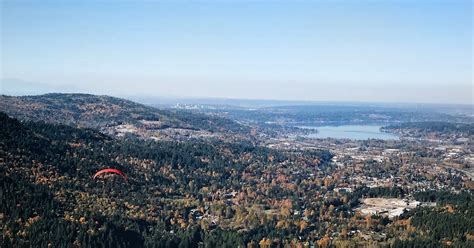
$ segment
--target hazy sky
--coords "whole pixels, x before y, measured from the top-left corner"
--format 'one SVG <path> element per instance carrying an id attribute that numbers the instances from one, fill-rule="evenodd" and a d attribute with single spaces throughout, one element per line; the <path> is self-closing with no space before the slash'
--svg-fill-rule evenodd
<path id="1" fill-rule="evenodd" d="M 176 96 L 308 100 L 473 103 L 472 5 L 471 1 L 323 1 L 123 1 L 7 1 L 3 0 L 1 18 L 1 64 L 2 91 L 6 92 L 16 87 L 27 87 L 18 82 L 24 81 L 34 89 L 48 85 L 54 89 L 118 95 Z"/>

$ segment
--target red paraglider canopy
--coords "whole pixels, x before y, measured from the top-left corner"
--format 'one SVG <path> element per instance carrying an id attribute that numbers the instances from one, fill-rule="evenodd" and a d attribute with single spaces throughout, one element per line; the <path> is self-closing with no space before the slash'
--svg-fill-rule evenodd
<path id="1" fill-rule="evenodd" d="M 100 170 L 94 174 L 93 179 L 94 179 L 98 176 L 105 173 L 113 173 L 117 174 L 121 176 L 127 181 L 128 178 L 127 177 L 123 172 L 117 169 L 113 169 L 109 168 L 108 169 L 104 169 Z"/>

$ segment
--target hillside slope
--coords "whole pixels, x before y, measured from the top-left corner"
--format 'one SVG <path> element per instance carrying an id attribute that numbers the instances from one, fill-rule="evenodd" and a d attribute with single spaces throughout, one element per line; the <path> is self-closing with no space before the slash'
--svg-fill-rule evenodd
<path id="1" fill-rule="evenodd" d="M 231 192 L 247 192 L 256 185 L 263 175 L 276 175 L 275 167 L 286 164 L 288 177 L 298 170 L 313 170 L 319 163 L 324 164 L 332 158 L 327 151 L 285 153 L 245 143 L 232 144 L 220 142 L 205 142 L 145 141 L 134 139 L 114 139 L 94 130 L 39 122 L 21 122 L 0 112 L 0 210 L 2 233 L 0 240 L 1 247 L 117 247 L 195 247 L 201 242 L 206 247 L 233 247 L 236 243 L 242 245 L 253 240 L 257 241 L 262 238 L 253 231 L 245 235 L 239 234 L 236 230 L 250 228 L 241 226 L 238 202 L 244 200 Z M 128 176 L 128 182 L 113 176 L 105 177 L 94 180 L 92 176 L 96 171 L 109 167 L 120 169 Z M 277 190 L 265 192 L 272 199 L 288 198 L 294 192 Z M 266 202 L 254 198 L 255 204 Z M 268 184 L 274 179 L 268 178 Z M 235 231 L 227 231 L 230 227 Z"/>
<path id="2" fill-rule="evenodd" d="M 115 126 L 123 124 L 130 124 L 136 126 L 152 125 L 154 129 L 178 128 L 196 130 L 204 130 L 212 132 L 248 132 L 248 127 L 245 127 L 231 120 L 219 117 L 182 111 L 161 110 L 127 100 L 114 97 L 85 94 L 63 94 L 55 93 L 35 96 L 21 96 L 19 97 L 0 95 L 0 111 L 4 112 L 11 116 L 21 120 L 32 121 L 43 121 L 48 123 L 72 125 L 73 126 L 95 128 L 102 128 Z"/>

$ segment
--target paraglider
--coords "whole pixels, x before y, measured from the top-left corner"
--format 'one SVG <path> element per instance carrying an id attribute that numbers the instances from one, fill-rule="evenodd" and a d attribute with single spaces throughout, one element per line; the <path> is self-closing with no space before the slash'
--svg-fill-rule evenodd
<path id="1" fill-rule="evenodd" d="M 105 173 L 114 173 L 119 175 L 123 177 L 126 182 L 128 179 L 126 175 L 121 171 L 117 169 L 113 169 L 109 168 L 108 169 L 104 169 L 100 170 L 94 174 L 93 179 L 94 179 L 99 176 Z"/>

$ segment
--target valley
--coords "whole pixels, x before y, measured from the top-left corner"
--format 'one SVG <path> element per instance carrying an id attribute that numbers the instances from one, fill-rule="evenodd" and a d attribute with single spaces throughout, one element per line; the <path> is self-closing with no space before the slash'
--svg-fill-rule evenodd
<path id="1" fill-rule="evenodd" d="M 373 244 L 398 247 L 446 242 L 462 247 L 469 247 L 473 241 L 473 180 L 469 173 L 473 168 L 472 148 L 473 124 L 444 122 L 441 133 L 438 125 L 424 122 L 430 129 L 418 124 L 389 125 L 385 128 L 401 136 L 400 140 L 316 138 L 311 137 L 308 130 L 295 126 L 292 120 L 270 124 L 255 118 L 249 112 L 243 120 L 228 112 L 183 110 L 172 108 L 156 108 L 113 97 L 75 94 L 49 94 L 37 97 L 1 97 L 1 166 L 2 184 L 1 205 L 2 242 L 6 247 L 50 245 L 54 247 L 63 245 L 81 247 L 113 246 L 174 247 L 343 247 L 366 246 Z M 105 168 L 119 169 L 128 177 L 125 181 L 118 175 L 93 178 L 94 173 Z M 444 222 L 432 222 L 442 217 Z M 452 229 L 440 228 L 452 224 Z"/>

